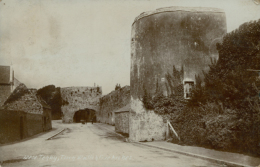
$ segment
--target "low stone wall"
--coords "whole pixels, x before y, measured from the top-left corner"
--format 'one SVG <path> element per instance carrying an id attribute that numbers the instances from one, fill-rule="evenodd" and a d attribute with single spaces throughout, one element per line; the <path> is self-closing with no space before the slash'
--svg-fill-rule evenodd
<path id="1" fill-rule="evenodd" d="M 0 144 L 16 141 L 24 138 L 29 137 L 42 132 L 48 130 L 52 129 L 51 116 L 51 108 L 44 102 L 33 93 L 28 90 L 24 84 L 20 84 L 13 92 L 4 103 L 3 108 L 0 112 Z"/>
<path id="2" fill-rule="evenodd" d="M 40 114 L 33 114 L 27 113 L 23 111 L 13 110 L 0 110 L 0 144 L 8 143 L 21 140 L 22 139 L 35 135 L 42 132 L 46 130 L 50 130 L 52 128 L 51 125 L 51 119 L 46 119 L 46 123 L 44 125 L 44 115 Z"/>
<path id="3" fill-rule="evenodd" d="M 16 141 L 20 140 L 24 136 L 26 136 L 26 132 L 25 130 L 21 131 L 20 127 L 22 126 L 26 127 L 25 120 L 22 124 L 20 120 L 20 119 L 24 119 L 26 115 L 26 113 L 22 111 L 16 111 L 0 110 L 0 125 L 1 123 L 0 130 L 0 144 Z"/>
<path id="4" fill-rule="evenodd" d="M 126 112 L 115 112 L 115 131 L 120 133 L 129 134 L 129 111 L 124 111 Z"/>
<path id="5" fill-rule="evenodd" d="M 134 100 L 133 98 L 131 101 L 131 108 L 129 116 L 130 116 L 129 123 L 129 140 L 132 141 L 146 141 L 161 140 L 165 140 L 166 134 L 166 123 L 161 116 L 157 114 L 153 111 L 151 110 L 147 110 L 143 107 L 143 103 L 138 99 Z"/>
<path id="6" fill-rule="evenodd" d="M 46 117 L 46 122 L 44 126 L 44 116 L 39 114 L 29 114 L 29 112 L 26 116 L 26 120 L 24 121 L 26 121 L 27 129 L 27 136 L 29 137 L 42 132 L 45 131 L 52 129 L 51 121 L 51 117 Z"/>
<path id="7" fill-rule="evenodd" d="M 126 86 L 114 91 L 113 91 L 107 95 L 106 95 L 101 98 L 100 99 L 100 110 L 97 114 L 97 121 L 104 123 L 107 123 L 113 125 L 115 124 L 115 111 L 125 106 L 130 103 L 130 86 Z"/>
<path id="8" fill-rule="evenodd" d="M 61 108 L 63 115 L 63 122 L 66 123 L 72 123 L 73 121 L 73 117 L 76 111 L 87 109 L 89 109 L 97 111 L 99 110 L 99 99 L 102 95 L 102 91 L 101 87 L 69 87 L 65 88 L 61 88 L 61 97 L 64 103 Z"/>

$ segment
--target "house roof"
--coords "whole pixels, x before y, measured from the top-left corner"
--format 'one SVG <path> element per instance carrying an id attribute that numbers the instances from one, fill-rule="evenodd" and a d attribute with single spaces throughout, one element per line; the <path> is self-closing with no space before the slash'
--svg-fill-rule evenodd
<path id="1" fill-rule="evenodd" d="M 8 103 L 12 103 L 13 101 L 17 101 L 24 96 L 28 97 L 25 100 L 25 101 L 30 100 L 37 101 L 37 103 L 42 104 L 40 105 L 44 108 L 52 109 L 51 108 L 40 96 L 38 96 L 30 91 L 24 84 L 20 84 L 12 93 L 5 102 L 4 105 L 8 105 Z"/>
<path id="2" fill-rule="evenodd" d="M 130 111 L 130 103 L 125 106 L 115 111 L 115 113 L 123 112 Z"/>
<path id="3" fill-rule="evenodd" d="M 0 84 L 9 84 L 10 82 L 10 66 L 0 66 Z"/>

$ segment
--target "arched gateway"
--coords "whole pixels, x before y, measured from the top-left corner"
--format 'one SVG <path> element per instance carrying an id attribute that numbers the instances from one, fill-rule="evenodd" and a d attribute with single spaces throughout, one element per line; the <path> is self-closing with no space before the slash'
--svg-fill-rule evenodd
<path id="1" fill-rule="evenodd" d="M 63 118 L 62 119 L 64 123 L 80 122 L 81 118 L 83 120 L 91 121 L 89 120 L 92 116 L 94 112 L 95 113 L 99 111 L 99 100 L 102 95 L 102 91 L 101 87 L 67 87 L 65 88 L 61 88 L 61 95 L 63 102 L 63 104 L 61 108 L 63 114 Z"/>
<path id="2" fill-rule="evenodd" d="M 93 118 L 94 120 L 96 116 L 96 111 L 91 109 L 82 109 L 84 110 L 79 110 L 74 113 L 73 120 L 74 123 L 78 123 L 82 121 L 87 122 L 91 122 Z"/>

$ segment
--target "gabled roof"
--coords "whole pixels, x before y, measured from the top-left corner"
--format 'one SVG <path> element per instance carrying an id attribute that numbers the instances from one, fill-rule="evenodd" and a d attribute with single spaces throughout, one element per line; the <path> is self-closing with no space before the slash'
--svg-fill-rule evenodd
<path id="1" fill-rule="evenodd" d="M 115 111 L 115 113 L 124 112 L 130 111 L 130 103 L 125 106 Z"/>
<path id="2" fill-rule="evenodd" d="M 10 66 L 0 66 L 0 84 L 9 84 L 10 82 L 10 70 L 11 70 Z"/>

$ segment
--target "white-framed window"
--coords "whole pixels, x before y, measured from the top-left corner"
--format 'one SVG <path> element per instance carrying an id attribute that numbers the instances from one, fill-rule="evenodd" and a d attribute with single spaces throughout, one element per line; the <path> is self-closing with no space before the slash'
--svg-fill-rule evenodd
<path id="1" fill-rule="evenodd" d="M 194 86 L 195 82 L 193 81 L 184 81 L 184 98 L 186 99 L 190 99 L 191 97 L 191 91 Z"/>

